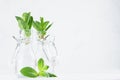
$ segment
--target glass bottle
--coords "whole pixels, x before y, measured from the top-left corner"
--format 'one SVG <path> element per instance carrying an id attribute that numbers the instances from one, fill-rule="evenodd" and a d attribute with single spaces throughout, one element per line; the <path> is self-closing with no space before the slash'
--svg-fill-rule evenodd
<path id="1" fill-rule="evenodd" d="M 47 35 L 49 36 L 47 36 L 44 38 L 42 38 L 38 37 L 37 40 L 37 47 L 36 56 L 37 60 L 35 61 L 37 61 L 41 58 L 43 58 L 46 64 L 50 66 L 49 67 L 48 72 L 50 72 L 54 73 L 54 68 L 56 65 L 57 57 L 58 55 L 56 47 L 54 41 L 54 37 Z"/>
<path id="2" fill-rule="evenodd" d="M 33 51 L 31 37 L 27 37 L 22 33 L 24 32 L 20 31 L 20 37 L 17 39 L 16 37 L 12 37 L 17 41 L 17 47 L 16 45 L 15 53 L 13 57 L 12 63 L 14 64 L 15 74 L 19 75 L 18 76 L 18 77 L 22 77 L 22 73 L 21 75 L 20 70 L 24 67 L 29 67 L 27 66 L 35 68 L 35 56 Z"/>

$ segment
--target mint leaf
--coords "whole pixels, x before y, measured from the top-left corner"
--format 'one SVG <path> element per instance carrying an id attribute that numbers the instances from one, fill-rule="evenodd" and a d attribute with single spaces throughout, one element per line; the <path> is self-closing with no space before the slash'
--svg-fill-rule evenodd
<path id="1" fill-rule="evenodd" d="M 22 17 L 25 22 L 28 22 L 30 17 L 31 12 L 30 14 L 30 12 L 26 13 L 26 12 L 22 14 Z"/>
<path id="2" fill-rule="evenodd" d="M 43 17 L 40 17 L 40 21 L 33 21 L 33 27 L 39 32 L 38 36 L 40 39 L 44 39 L 46 34 L 47 34 L 47 30 L 53 25 L 48 23 L 51 23 L 49 21 L 45 21 Z"/>
<path id="3" fill-rule="evenodd" d="M 49 77 L 57 77 L 55 74 L 49 73 L 48 72 Z"/>
<path id="4" fill-rule="evenodd" d="M 45 72 L 42 71 L 42 73 L 41 71 L 39 75 L 42 77 L 49 77 L 49 74 Z"/>
<path id="5" fill-rule="evenodd" d="M 23 19 L 21 17 L 15 16 L 17 21 L 18 21 L 18 24 L 21 30 L 25 29 L 24 28 L 24 25 L 22 23 Z"/>
<path id="6" fill-rule="evenodd" d="M 39 29 L 38 25 L 34 20 L 32 24 L 34 28 L 38 31 L 39 31 Z"/>
<path id="7" fill-rule="evenodd" d="M 49 21 L 45 21 L 47 22 L 44 22 L 42 29 L 43 28 L 44 31 L 49 23 Z"/>
<path id="8" fill-rule="evenodd" d="M 38 62 L 38 66 L 39 72 L 38 74 L 37 71 L 36 72 L 33 68 L 29 67 L 25 67 L 20 70 L 21 74 L 27 77 L 34 78 L 39 77 L 37 76 L 44 77 L 48 77 L 46 78 L 51 77 L 58 77 L 56 75 L 45 71 L 48 70 L 49 66 L 48 65 L 44 65 L 44 61 L 41 57 Z"/>
<path id="9" fill-rule="evenodd" d="M 42 71 L 42 69 L 44 66 L 44 61 L 41 57 L 38 62 L 38 67 L 39 71 Z"/>
<path id="10" fill-rule="evenodd" d="M 30 14 L 30 12 L 26 13 L 26 12 L 22 14 L 22 17 L 16 16 L 16 20 L 18 21 L 18 24 L 21 30 L 23 30 L 26 37 L 30 37 L 31 35 L 31 31 L 30 31 L 32 26 L 33 20 L 33 18 Z"/>
<path id="11" fill-rule="evenodd" d="M 18 22 L 18 24 L 20 28 L 21 29 L 26 30 L 24 29 L 29 29 L 29 27 L 27 23 L 20 17 L 16 16 L 16 18 Z"/>
<path id="12" fill-rule="evenodd" d="M 33 21 L 33 17 L 31 15 L 28 23 L 29 27 L 29 29 L 31 29 Z"/>
<path id="13" fill-rule="evenodd" d="M 25 35 L 26 37 L 30 37 L 31 35 L 31 31 L 29 30 L 25 30 Z"/>
<path id="14" fill-rule="evenodd" d="M 40 16 L 41 26 L 43 26 L 44 20 L 44 19 L 45 18 L 41 17 Z"/>
<path id="15" fill-rule="evenodd" d="M 51 24 L 44 30 L 46 31 L 53 25 Z"/>
<path id="16" fill-rule="evenodd" d="M 29 77 L 34 78 L 40 75 L 38 75 L 38 74 L 33 68 L 29 67 L 25 67 L 20 70 L 20 71 L 22 75 Z"/>
<path id="17" fill-rule="evenodd" d="M 49 66 L 47 65 L 45 65 L 42 70 L 44 71 L 48 70 Z"/>

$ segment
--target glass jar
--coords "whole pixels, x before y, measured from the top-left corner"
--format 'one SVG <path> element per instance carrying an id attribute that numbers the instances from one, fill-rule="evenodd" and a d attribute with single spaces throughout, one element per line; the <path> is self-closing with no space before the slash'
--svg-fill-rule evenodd
<path id="1" fill-rule="evenodd" d="M 34 68 L 35 68 L 35 58 L 34 51 L 33 51 L 31 38 L 29 37 L 24 36 L 22 32 L 20 32 L 20 36 L 19 39 L 18 39 L 14 37 L 13 38 L 17 41 L 17 45 L 15 50 L 15 54 L 14 54 L 12 62 L 14 66 L 15 72 L 16 75 L 17 73 L 18 77 L 22 77 L 22 73 L 21 75 L 20 70 L 24 67 L 29 67 L 27 66 Z"/>
<path id="2" fill-rule="evenodd" d="M 51 36 L 46 36 L 48 37 L 43 38 L 45 39 L 37 38 L 37 46 L 36 57 L 37 61 L 36 59 L 37 62 L 40 58 L 44 58 L 43 59 L 47 65 L 49 65 L 48 73 L 49 72 L 55 73 L 54 72 L 54 68 L 56 65 L 57 57 L 58 55 L 56 47 L 54 41 L 55 38 Z"/>

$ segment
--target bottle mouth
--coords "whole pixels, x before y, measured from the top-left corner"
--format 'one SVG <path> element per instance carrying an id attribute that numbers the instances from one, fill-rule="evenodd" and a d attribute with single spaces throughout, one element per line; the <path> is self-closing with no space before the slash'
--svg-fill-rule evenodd
<path id="1" fill-rule="evenodd" d="M 55 40 L 55 36 L 52 36 L 48 34 L 49 35 L 44 35 L 44 38 L 43 35 L 42 36 L 39 32 L 37 35 L 37 37 L 39 41 L 43 41 L 47 40 L 50 41 L 54 41 Z"/>
<path id="2" fill-rule="evenodd" d="M 23 41 L 26 45 L 30 43 L 31 42 L 30 38 L 25 38 Z"/>
<path id="3" fill-rule="evenodd" d="M 18 37 L 20 38 L 13 36 L 12 36 L 15 41 L 16 39 L 16 42 L 20 44 L 21 43 L 25 43 L 26 45 L 30 43 L 31 42 L 31 38 L 29 37 Z"/>

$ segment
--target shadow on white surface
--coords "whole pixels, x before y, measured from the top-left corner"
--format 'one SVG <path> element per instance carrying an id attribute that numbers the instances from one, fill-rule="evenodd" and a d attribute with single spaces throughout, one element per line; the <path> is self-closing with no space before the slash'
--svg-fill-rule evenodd
<path id="1" fill-rule="evenodd" d="M 0 75 L 0 80 L 120 80 L 120 74 L 108 74 L 103 73 L 99 74 L 74 74 L 70 75 L 60 76 L 56 78 L 18 78 L 14 75 Z"/>

